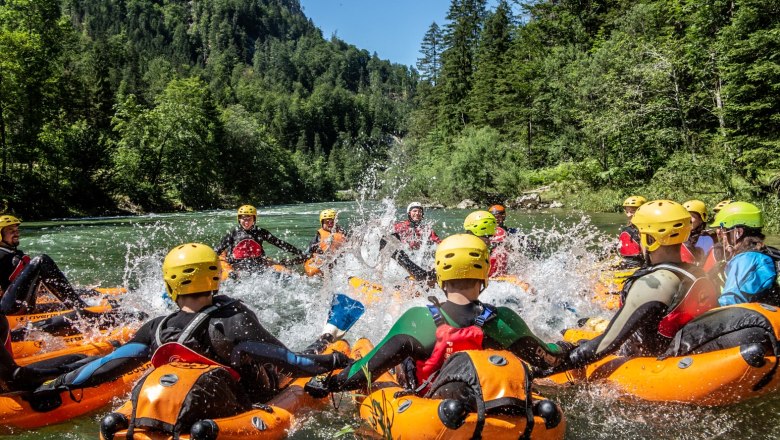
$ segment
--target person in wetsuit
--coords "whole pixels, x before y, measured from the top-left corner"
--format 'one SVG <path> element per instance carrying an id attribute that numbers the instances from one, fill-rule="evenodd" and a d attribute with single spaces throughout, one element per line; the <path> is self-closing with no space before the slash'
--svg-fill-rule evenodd
<path id="1" fill-rule="evenodd" d="M 581 343 L 566 354 L 566 362 L 551 370 L 545 371 L 543 375 L 572 368 L 581 367 L 616 352 L 623 356 L 657 356 L 664 352 L 675 333 L 689 320 L 709 309 L 717 306 L 717 290 L 701 269 L 693 265 L 681 262 L 680 248 L 687 239 L 691 229 L 690 213 L 681 205 L 670 200 L 657 200 L 642 205 L 632 217 L 632 222 L 640 231 L 640 244 L 650 266 L 639 270 L 627 280 L 621 293 L 622 306 L 611 320 L 603 334 L 593 339 Z"/>
<path id="2" fill-rule="evenodd" d="M 8 214 L 0 216 L 0 233 L 2 237 L 0 243 L 0 288 L 2 289 L 0 303 L 0 313 L 7 315 L 28 314 L 36 311 L 37 294 L 41 284 L 69 309 L 86 307 L 85 303 L 80 297 L 79 291 L 75 290 L 66 277 L 49 256 L 44 254 L 31 259 L 18 248 L 20 241 L 19 226 L 22 222 L 17 218 Z"/>
<path id="3" fill-rule="evenodd" d="M 701 266 L 714 244 L 714 240 L 706 231 L 706 224 L 708 217 L 706 206 L 704 202 L 697 200 L 688 200 L 683 205 L 691 216 L 691 233 L 688 239 L 681 249 L 683 253 L 683 261 L 694 263 Z"/>
<path id="4" fill-rule="evenodd" d="M 641 196 L 629 196 L 623 203 L 623 208 L 628 221 L 628 224 L 622 228 L 619 237 L 619 252 L 622 258 L 622 263 L 621 267 L 628 268 L 642 267 L 645 263 L 642 251 L 640 245 L 640 235 L 638 230 L 632 222 L 632 218 L 640 206 L 647 202 L 647 199 Z"/>
<path id="5" fill-rule="evenodd" d="M 336 224 L 337 211 L 334 208 L 321 211 L 319 218 L 321 226 L 308 246 L 306 253 L 310 255 L 317 253 L 321 254 L 326 252 L 332 248 L 339 246 L 345 239 L 345 233 L 343 229 Z"/>
<path id="6" fill-rule="evenodd" d="M 415 250 L 420 248 L 424 240 L 427 244 L 440 243 L 440 239 L 430 226 L 422 224 L 424 217 L 424 207 L 418 202 L 412 202 L 407 207 L 407 220 L 396 223 L 393 227 L 393 234 L 411 249 Z"/>
<path id="7" fill-rule="evenodd" d="M 427 307 L 414 307 L 405 312 L 395 323 L 389 332 L 370 352 L 337 375 L 330 378 L 324 385 L 331 391 L 356 389 L 367 384 L 363 369 L 366 367 L 374 379 L 409 357 L 417 364 L 417 377 L 421 378 L 440 367 L 450 342 L 458 346 L 504 349 L 509 350 L 531 364 L 543 368 L 555 366 L 561 360 L 562 350 L 558 345 L 545 343 L 535 336 L 523 319 L 511 309 L 504 307 L 495 307 L 479 302 L 478 297 L 487 285 L 490 268 L 488 247 L 480 238 L 465 233 L 446 238 L 438 245 L 435 256 L 437 282 L 447 297 L 447 301 Z M 442 325 L 447 325 L 450 331 L 438 332 Z M 452 337 L 438 338 L 445 333 Z"/>
<path id="8" fill-rule="evenodd" d="M 240 384 L 254 402 L 267 400 L 277 393 L 285 378 L 320 374 L 346 364 L 347 357 L 340 353 L 324 355 L 294 353 L 262 326 L 254 312 L 239 301 L 223 295 L 217 295 L 220 282 L 221 268 L 218 256 L 209 246 L 197 243 L 188 243 L 176 247 L 168 253 L 163 264 L 163 276 L 167 292 L 179 308 L 177 312 L 153 319 L 142 326 L 131 340 L 110 354 L 90 362 L 39 387 L 37 393 L 58 392 L 64 389 L 78 389 L 94 386 L 117 378 L 149 361 L 156 350 L 165 343 L 177 342 L 203 356 L 234 369 L 241 375 Z"/>
<path id="9" fill-rule="evenodd" d="M 769 248 L 763 242 L 765 237 L 762 232 L 763 222 L 762 212 L 756 205 L 745 202 L 733 202 L 722 208 L 715 218 L 711 226 L 717 228 L 725 253 L 726 260 L 725 273 L 725 282 L 720 295 L 719 302 L 721 306 L 751 302 L 759 302 L 780 305 L 780 294 L 777 287 L 777 271 L 775 259 L 780 259 L 780 251 Z"/>
<path id="10" fill-rule="evenodd" d="M 302 262 L 306 259 L 306 254 L 294 246 L 274 236 L 267 229 L 256 227 L 257 213 L 256 207 L 249 205 L 239 207 L 237 213 L 238 225 L 226 235 L 214 249 L 217 254 L 225 253 L 227 262 L 237 269 L 244 270 L 253 270 L 262 269 L 277 263 L 267 258 L 262 243 L 267 242 L 298 257 L 284 262 L 288 264 L 294 264 Z"/>
<path id="11" fill-rule="evenodd" d="M 475 211 L 468 215 L 464 221 L 464 229 L 473 235 L 480 238 L 491 249 L 490 254 L 490 268 L 489 277 L 500 276 L 506 275 L 508 262 L 508 250 L 498 242 L 494 243 L 493 239 L 498 231 L 498 224 L 497 219 L 494 215 L 487 211 Z"/>

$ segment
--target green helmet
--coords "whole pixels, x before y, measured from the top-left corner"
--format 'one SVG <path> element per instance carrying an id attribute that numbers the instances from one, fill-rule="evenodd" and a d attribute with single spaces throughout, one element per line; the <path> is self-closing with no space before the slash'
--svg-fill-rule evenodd
<path id="1" fill-rule="evenodd" d="M 717 214 L 711 226 L 714 227 L 721 227 L 729 229 L 740 226 L 754 228 L 763 228 L 763 218 L 762 211 L 754 204 L 746 202 L 733 202 L 724 206 Z"/>

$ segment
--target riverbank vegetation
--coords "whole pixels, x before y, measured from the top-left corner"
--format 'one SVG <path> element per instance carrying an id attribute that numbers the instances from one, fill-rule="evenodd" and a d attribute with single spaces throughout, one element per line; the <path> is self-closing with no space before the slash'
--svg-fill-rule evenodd
<path id="1" fill-rule="evenodd" d="M 326 40 L 295 0 L 162 0 L 10 0 L 0 3 L 0 188 L 11 209 L 25 218 L 224 207 L 249 201 L 256 204 L 334 199 L 337 190 L 356 190 L 367 182 L 382 193 L 450 205 L 468 197 L 482 204 L 511 199 L 531 189 L 544 188 L 543 198 L 559 200 L 571 208 L 613 211 L 629 193 L 678 199 L 699 198 L 711 204 L 730 197 L 761 202 L 777 231 L 780 171 L 780 3 L 768 0 L 613 0 L 499 1 L 488 8 L 486 0 L 452 0 L 446 23 L 433 23 L 424 36 L 417 70 L 390 63 L 334 37 Z"/>
<path id="2" fill-rule="evenodd" d="M 11 0 L 0 2 L 0 136 L 2 196 L 14 211 L 26 219 L 68 215 L 212 208 L 250 202 L 260 204 L 331 199 L 336 189 L 352 186 L 364 169 L 383 159 L 393 138 L 403 136 L 417 80 L 413 69 L 388 62 L 336 38 L 325 40 L 314 24 L 306 18 L 297 0 L 242 0 L 189 2 L 182 0 Z"/>
<path id="3" fill-rule="evenodd" d="M 625 196 L 637 192 L 650 198 L 701 199 L 712 204 L 729 197 L 757 201 L 766 207 L 774 229 L 778 228 L 780 180 L 780 60 L 780 2 L 765 0 L 709 0 L 579 1 L 499 2 L 496 8 L 488 11 L 485 0 L 452 0 L 446 24 L 433 23 L 424 38 L 418 67 L 421 79 L 410 137 L 395 149 L 390 176 L 409 180 L 400 196 L 454 204 L 466 197 L 487 203 L 514 198 L 524 190 L 548 187 L 546 196 L 562 200 L 569 206 L 603 211 L 616 210 Z"/>

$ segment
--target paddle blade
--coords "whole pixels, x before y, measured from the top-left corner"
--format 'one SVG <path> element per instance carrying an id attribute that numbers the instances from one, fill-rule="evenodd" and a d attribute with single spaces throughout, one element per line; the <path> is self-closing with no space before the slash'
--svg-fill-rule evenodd
<path id="1" fill-rule="evenodd" d="M 348 331 L 365 312 L 365 308 L 362 303 L 345 295 L 337 292 L 333 297 L 327 322 L 335 327 L 342 332 Z"/>

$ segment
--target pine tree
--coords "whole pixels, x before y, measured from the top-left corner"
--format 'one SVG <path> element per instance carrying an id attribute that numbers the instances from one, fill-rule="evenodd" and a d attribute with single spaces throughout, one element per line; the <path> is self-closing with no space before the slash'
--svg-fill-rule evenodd
<path id="1" fill-rule="evenodd" d="M 422 81 L 426 81 L 435 87 L 439 77 L 441 68 L 441 56 L 443 41 L 443 35 L 437 23 L 433 22 L 424 36 L 422 41 L 420 53 L 423 55 L 418 60 L 416 65 Z"/>

